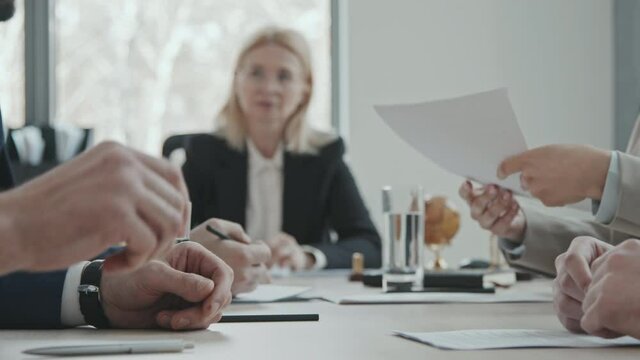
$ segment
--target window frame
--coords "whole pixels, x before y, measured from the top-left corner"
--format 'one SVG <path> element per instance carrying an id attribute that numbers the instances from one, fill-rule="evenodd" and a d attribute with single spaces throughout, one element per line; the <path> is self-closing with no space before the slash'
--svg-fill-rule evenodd
<path id="1" fill-rule="evenodd" d="M 25 54 L 24 58 L 25 64 L 25 125 L 35 125 L 40 126 L 49 124 L 55 113 L 55 89 L 54 68 L 53 40 L 54 32 L 53 10 L 55 5 L 53 1 L 25 0 Z"/>
<path id="2" fill-rule="evenodd" d="M 614 5 L 614 57 L 615 61 L 614 68 L 615 81 L 614 88 L 614 118 L 613 145 L 616 150 L 625 151 L 628 145 L 629 139 L 636 120 L 640 112 L 640 65 L 637 61 L 637 56 L 640 52 L 640 27 L 636 25 L 640 18 L 640 4 L 635 0 L 615 0 Z"/>

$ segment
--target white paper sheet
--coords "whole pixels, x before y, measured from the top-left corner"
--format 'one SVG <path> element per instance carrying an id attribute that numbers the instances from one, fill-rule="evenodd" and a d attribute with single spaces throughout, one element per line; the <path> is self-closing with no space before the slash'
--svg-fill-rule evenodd
<path id="1" fill-rule="evenodd" d="M 332 302 L 343 305 L 356 304 L 405 304 L 428 303 L 524 303 L 553 302 L 552 293 L 517 292 L 513 292 L 501 292 L 494 294 L 472 293 L 431 293 L 427 292 L 421 293 L 393 293 L 363 294 L 332 298 L 326 298 Z"/>
<path id="2" fill-rule="evenodd" d="M 264 303 L 280 301 L 296 297 L 311 289 L 311 287 L 289 286 L 274 285 L 270 284 L 263 285 L 259 285 L 253 292 L 238 295 L 233 299 L 233 303 Z"/>
<path id="3" fill-rule="evenodd" d="M 640 346 L 640 341 L 630 337 L 623 337 L 615 339 L 605 339 L 593 336 L 573 334 L 566 331 L 558 330 L 507 329 L 484 329 L 480 330 L 469 330 L 438 332 L 429 332 L 419 333 L 395 331 L 393 334 L 442 349 L 457 350 L 473 350 L 519 348 L 586 348 L 628 346 Z"/>
<path id="4" fill-rule="evenodd" d="M 504 180 L 498 180 L 496 173 L 499 163 L 506 158 L 527 150 L 527 145 L 511 105 L 506 88 L 502 88 L 485 92 L 450 99 L 403 105 L 380 105 L 373 107 L 392 130 L 418 151 L 446 170 L 484 184 L 494 183 L 520 194 L 524 193 L 519 184 L 519 175 L 515 174 Z"/>

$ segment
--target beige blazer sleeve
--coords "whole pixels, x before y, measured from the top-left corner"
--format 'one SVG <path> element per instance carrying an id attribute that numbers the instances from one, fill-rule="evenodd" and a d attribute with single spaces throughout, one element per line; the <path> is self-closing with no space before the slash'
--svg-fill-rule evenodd
<path id="1" fill-rule="evenodd" d="M 565 217 L 561 217 L 546 215 L 542 211 L 523 207 L 523 211 L 527 220 L 527 224 L 522 244 L 518 248 L 517 255 L 513 252 L 503 251 L 507 260 L 513 267 L 526 269 L 545 274 L 555 277 L 555 258 L 567 250 L 572 240 L 578 236 L 592 236 L 615 245 L 634 235 L 616 231 L 597 222 Z"/>
<path id="2" fill-rule="evenodd" d="M 608 226 L 616 230 L 636 235 L 636 237 L 640 237 L 640 157 L 624 153 L 618 152 L 619 160 L 620 180 L 618 198 L 618 206 L 613 220 Z"/>
<path id="3" fill-rule="evenodd" d="M 616 213 L 612 221 L 609 225 L 612 229 L 635 234 L 640 235 L 640 132 L 640 116 L 638 116 L 630 138 L 626 153 L 618 152 L 620 178 L 620 182 L 618 188 L 618 197 Z"/>
<path id="4" fill-rule="evenodd" d="M 502 243 L 510 242 L 501 238 L 501 246 L 506 258 L 512 266 L 524 268 L 551 275 L 555 275 L 555 258 L 567 250 L 574 237 L 583 235 L 595 237 L 615 245 L 629 238 L 640 238 L 640 115 L 635 124 L 626 153 L 618 152 L 620 176 L 620 183 L 618 187 L 618 199 L 616 212 L 614 218 L 610 224 L 604 225 L 597 222 L 546 215 L 539 211 L 523 208 L 527 221 L 524 239 L 521 245 L 515 244 L 503 247 Z"/>

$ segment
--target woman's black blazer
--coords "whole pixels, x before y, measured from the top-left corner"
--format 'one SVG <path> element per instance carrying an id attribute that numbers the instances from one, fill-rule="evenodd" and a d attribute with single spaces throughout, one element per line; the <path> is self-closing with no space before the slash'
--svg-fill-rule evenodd
<path id="1" fill-rule="evenodd" d="M 319 149 L 318 155 L 296 154 L 285 151 L 284 158 L 283 215 L 282 231 L 295 237 L 299 243 L 314 246 L 326 255 L 328 268 L 350 268 L 352 252 L 364 253 L 366 267 L 380 267 L 380 238 L 365 206 L 350 170 L 343 160 L 345 149 L 343 141 L 339 138 Z M 192 203 L 192 227 L 214 217 L 229 220 L 245 226 L 248 182 L 247 170 L 248 164 L 247 153 L 232 149 L 224 139 L 214 134 L 199 134 L 189 138 L 186 148 L 186 160 L 183 170 Z"/>

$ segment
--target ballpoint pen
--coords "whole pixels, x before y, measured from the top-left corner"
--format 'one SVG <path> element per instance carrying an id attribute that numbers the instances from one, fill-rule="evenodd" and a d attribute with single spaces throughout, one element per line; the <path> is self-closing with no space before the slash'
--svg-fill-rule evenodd
<path id="1" fill-rule="evenodd" d="M 155 340 L 131 342 L 110 343 L 83 345 L 58 346 L 29 349 L 24 351 L 25 354 L 38 355 L 61 356 L 96 355 L 115 354 L 132 354 L 181 352 L 185 349 L 190 349 L 194 348 L 194 344 L 185 342 L 182 340 L 176 340 L 167 339 L 163 340 Z"/>
<path id="2" fill-rule="evenodd" d="M 208 231 L 222 240 L 233 240 L 230 236 L 213 227 L 209 225 L 206 225 L 206 230 Z M 254 267 L 258 267 L 261 265 L 259 264 L 253 264 Z"/>
<path id="3" fill-rule="evenodd" d="M 189 201 L 187 205 L 187 222 L 185 230 L 185 232 L 181 238 L 176 239 L 176 243 L 180 243 L 191 240 L 190 239 L 190 233 L 191 219 L 192 203 Z"/>
<path id="4" fill-rule="evenodd" d="M 216 229 L 209 225 L 206 225 L 206 230 L 215 235 L 222 240 L 228 240 L 232 238 L 228 235 Z"/>

